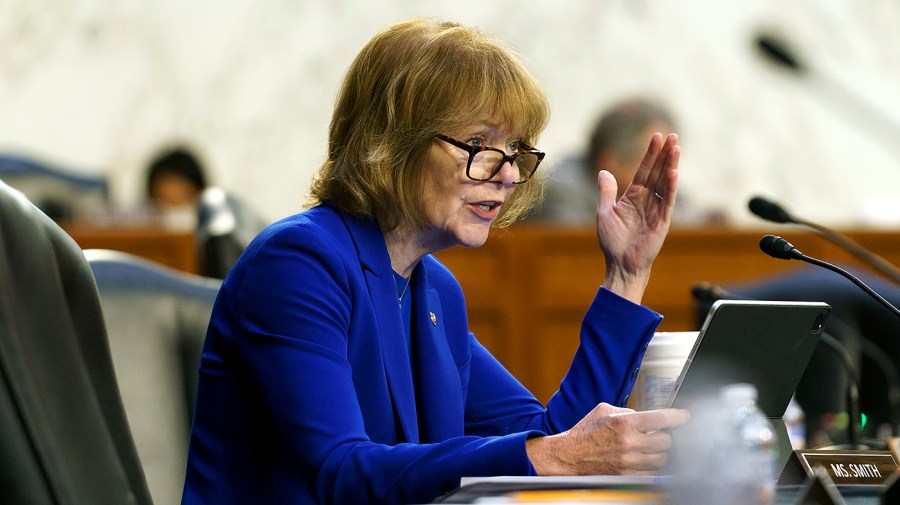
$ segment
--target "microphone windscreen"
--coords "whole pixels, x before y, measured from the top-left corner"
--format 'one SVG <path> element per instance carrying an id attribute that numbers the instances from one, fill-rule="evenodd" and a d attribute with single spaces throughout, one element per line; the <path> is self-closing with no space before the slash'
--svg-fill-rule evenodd
<path id="1" fill-rule="evenodd" d="M 694 299 L 698 301 L 713 302 L 722 299 L 741 299 L 742 297 L 734 294 L 717 285 L 705 281 L 694 284 L 691 289 L 691 293 Z"/>
<path id="2" fill-rule="evenodd" d="M 712 285 L 706 282 L 703 282 L 692 285 L 691 292 L 692 296 L 695 300 L 702 301 L 714 301 L 717 299 L 712 292 L 711 286 Z"/>
<path id="3" fill-rule="evenodd" d="M 785 43 L 771 34 L 761 33 L 756 38 L 757 49 L 768 59 L 774 63 L 798 74 L 802 73 L 806 70 L 794 53 Z"/>
<path id="4" fill-rule="evenodd" d="M 794 223 L 795 219 L 778 204 L 762 197 L 753 197 L 748 204 L 749 210 L 754 214 L 763 219 L 774 222 L 781 223 Z"/>
<path id="5" fill-rule="evenodd" d="M 796 253 L 799 253 L 794 246 L 784 239 L 778 236 L 772 235 L 765 235 L 760 241 L 759 246 L 762 251 L 768 255 L 780 259 L 788 260 L 794 258 Z"/>

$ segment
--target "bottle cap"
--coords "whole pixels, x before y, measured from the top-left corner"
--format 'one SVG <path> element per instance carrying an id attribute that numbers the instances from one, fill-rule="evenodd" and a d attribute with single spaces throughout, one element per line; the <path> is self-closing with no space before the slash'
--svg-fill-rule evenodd
<path id="1" fill-rule="evenodd" d="M 748 383 L 737 383 L 724 386 L 720 389 L 720 398 L 722 401 L 735 402 L 739 402 L 743 403 L 748 402 L 755 402 L 758 394 L 755 385 Z"/>

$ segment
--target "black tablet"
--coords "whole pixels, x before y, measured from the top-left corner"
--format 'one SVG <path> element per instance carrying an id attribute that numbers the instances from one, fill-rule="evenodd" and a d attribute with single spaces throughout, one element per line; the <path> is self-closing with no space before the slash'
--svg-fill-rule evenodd
<path id="1" fill-rule="evenodd" d="M 668 401 L 668 406 L 688 409 L 702 401 L 715 401 L 721 386 L 734 383 L 750 383 L 756 386 L 758 393 L 757 404 L 767 417 L 776 419 L 782 417 L 817 345 L 831 308 L 824 302 L 719 300 L 712 305 Z"/>

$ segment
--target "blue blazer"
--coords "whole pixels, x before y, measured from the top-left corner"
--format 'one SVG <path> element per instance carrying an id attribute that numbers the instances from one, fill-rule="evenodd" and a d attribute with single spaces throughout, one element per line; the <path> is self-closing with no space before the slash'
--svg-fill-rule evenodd
<path id="1" fill-rule="evenodd" d="M 584 318 L 580 346 L 559 390 L 544 408 L 468 331 L 464 296 L 455 278 L 434 256 L 424 256 L 412 275 L 412 345 L 407 345 L 390 261 L 382 233 L 375 222 L 360 222 L 328 206 L 320 206 L 272 224 L 253 241 L 226 277 L 215 304 L 202 357 L 183 502 L 189 504 L 425 503 L 458 486 L 462 476 L 535 474 L 524 449 L 527 437 L 560 432 L 572 427 L 600 401 L 625 405 L 643 353 L 662 317 L 601 288 Z"/>

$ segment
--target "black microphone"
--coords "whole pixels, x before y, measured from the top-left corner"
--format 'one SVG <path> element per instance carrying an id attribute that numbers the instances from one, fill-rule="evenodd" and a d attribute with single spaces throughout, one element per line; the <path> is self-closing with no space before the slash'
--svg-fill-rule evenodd
<path id="1" fill-rule="evenodd" d="M 778 223 L 795 223 L 799 222 L 782 207 L 776 203 L 763 197 L 755 196 L 748 203 L 749 210 L 754 214 L 766 220 Z"/>
<path id="2" fill-rule="evenodd" d="M 833 230 L 821 225 L 797 218 L 784 209 L 781 205 L 763 197 L 757 196 L 751 199 L 748 204 L 749 210 L 758 217 L 772 222 L 781 223 L 798 224 L 811 229 L 821 236 L 849 252 L 865 263 L 871 266 L 896 283 L 900 285 L 900 270 L 896 267 L 882 258 L 851 239 Z"/>
<path id="3" fill-rule="evenodd" d="M 760 52 L 763 55 L 773 63 L 797 74 L 804 74 L 807 70 L 806 65 L 800 61 L 795 52 L 782 40 L 776 36 L 770 33 L 761 33 L 756 36 L 755 40 L 757 48 Z"/>
<path id="4" fill-rule="evenodd" d="M 765 253 L 773 257 L 786 260 L 793 259 L 798 259 L 805 262 L 831 270 L 843 276 L 851 281 L 886 308 L 896 317 L 900 320 L 900 311 L 893 305 L 855 276 L 847 271 L 837 266 L 815 258 L 805 255 L 786 240 L 778 236 L 772 235 L 765 235 L 760 241 L 759 245 L 761 250 Z"/>
<path id="5" fill-rule="evenodd" d="M 744 297 L 737 297 L 723 288 L 714 284 L 707 282 L 700 282 L 692 286 L 691 293 L 694 299 L 701 302 L 714 302 L 721 299 L 741 299 Z"/>

